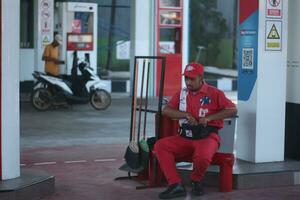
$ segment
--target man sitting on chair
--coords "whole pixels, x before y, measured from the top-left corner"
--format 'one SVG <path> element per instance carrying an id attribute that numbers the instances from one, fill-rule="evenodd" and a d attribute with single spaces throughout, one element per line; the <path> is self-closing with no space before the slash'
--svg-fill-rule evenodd
<path id="1" fill-rule="evenodd" d="M 180 177 L 176 169 L 176 161 L 193 160 L 193 170 L 190 176 L 192 183 L 192 194 L 196 196 L 203 195 L 203 190 L 201 182 L 204 175 L 219 147 L 220 139 L 218 135 L 218 130 L 223 128 L 223 119 L 235 116 L 237 112 L 235 104 L 228 99 L 223 92 L 216 88 L 205 83 L 203 79 L 204 69 L 202 65 L 198 63 L 190 63 L 185 68 L 184 75 L 186 87 L 174 95 L 163 110 L 162 114 L 173 119 L 179 120 L 180 130 L 178 135 L 164 138 L 157 141 L 155 145 L 154 150 L 162 170 L 168 183 L 168 188 L 163 192 L 159 194 L 159 199 L 168 199 L 182 196 L 186 196 L 186 191 L 183 185 Z"/>

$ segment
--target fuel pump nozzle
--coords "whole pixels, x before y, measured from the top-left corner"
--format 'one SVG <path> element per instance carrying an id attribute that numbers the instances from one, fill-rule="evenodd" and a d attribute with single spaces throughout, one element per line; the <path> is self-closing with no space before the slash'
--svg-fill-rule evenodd
<path id="1" fill-rule="evenodd" d="M 77 51 L 76 49 L 73 53 L 73 60 L 71 72 L 71 76 L 74 81 L 77 77 L 78 60 L 78 56 Z"/>
<path id="2" fill-rule="evenodd" d="M 87 62 L 90 66 L 90 54 L 89 53 L 85 53 L 85 62 Z"/>

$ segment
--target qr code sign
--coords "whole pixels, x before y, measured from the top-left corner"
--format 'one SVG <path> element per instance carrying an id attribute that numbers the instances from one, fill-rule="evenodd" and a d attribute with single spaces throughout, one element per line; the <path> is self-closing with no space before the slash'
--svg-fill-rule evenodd
<path id="1" fill-rule="evenodd" d="M 254 49 L 252 48 L 243 48 L 242 51 L 242 69 L 248 69 L 246 70 L 253 69 L 254 67 L 254 62 L 253 64 L 254 56 Z"/>

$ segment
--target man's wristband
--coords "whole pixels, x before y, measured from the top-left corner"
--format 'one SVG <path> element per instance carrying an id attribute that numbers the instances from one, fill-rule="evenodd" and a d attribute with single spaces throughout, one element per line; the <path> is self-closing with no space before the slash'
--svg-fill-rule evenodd
<path id="1" fill-rule="evenodd" d="M 208 122 L 212 120 L 211 118 L 207 117 L 205 117 Z"/>

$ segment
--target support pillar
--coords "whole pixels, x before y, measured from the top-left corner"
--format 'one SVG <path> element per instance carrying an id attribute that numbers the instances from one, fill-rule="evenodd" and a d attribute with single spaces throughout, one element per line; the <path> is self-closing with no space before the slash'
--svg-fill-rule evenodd
<path id="1" fill-rule="evenodd" d="M 251 1 L 251 3 L 247 0 L 240 0 L 239 37 L 238 101 L 239 117 L 237 127 L 236 150 L 236 155 L 240 159 L 257 163 L 267 162 L 284 161 L 285 107 L 286 98 L 287 36 L 288 1 L 279 1 L 259 0 Z"/>
<path id="2" fill-rule="evenodd" d="M 19 33 L 20 1 L 2 0 L 1 3 L 1 25 L 2 29 L 1 34 L 1 134 L 0 132 L 1 140 L 0 146 L 1 146 L 0 162 L 1 180 L 13 179 L 20 176 L 20 132 L 19 117 L 20 119 L 19 110 L 20 110 L 19 103 Z"/>

